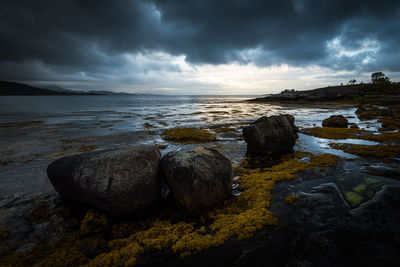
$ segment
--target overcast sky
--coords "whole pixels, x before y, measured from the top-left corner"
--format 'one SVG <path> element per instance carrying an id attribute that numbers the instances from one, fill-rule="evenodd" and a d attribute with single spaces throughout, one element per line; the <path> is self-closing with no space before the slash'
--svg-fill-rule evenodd
<path id="1" fill-rule="evenodd" d="M 351 78 L 367 82 L 372 72 L 382 71 L 395 81 L 400 81 L 400 1 L 298 0 L 287 1 L 215 0 L 145 0 L 141 1 L 77 0 L 2 0 L 0 11 L 0 79 L 23 82 L 36 85 L 58 85 L 65 88 L 85 90 L 104 90 L 149 93 L 190 94 L 261 94 L 277 92 L 287 88 L 305 89 L 345 83 Z"/>

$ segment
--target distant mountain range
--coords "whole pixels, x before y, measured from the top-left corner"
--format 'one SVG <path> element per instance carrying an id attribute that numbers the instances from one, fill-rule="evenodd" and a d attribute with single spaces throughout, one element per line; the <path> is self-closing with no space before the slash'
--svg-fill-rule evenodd
<path id="1" fill-rule="evenodd" d="M 128 93 L 116 93 L 108 91 L 93 91 L 87 92 L 74 90 L 66 89 L 56 86 L 51 86 L 44 88 L 40 88 L 21 83 L 4 81 L 0 81 L 0 96 L 13 95 L 132 95 Z"/>

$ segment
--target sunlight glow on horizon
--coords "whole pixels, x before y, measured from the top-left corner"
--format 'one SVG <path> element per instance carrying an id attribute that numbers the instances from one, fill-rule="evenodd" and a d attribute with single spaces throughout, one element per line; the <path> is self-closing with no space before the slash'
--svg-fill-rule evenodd
<path id="1" fill-rule="evenodd" d="M 346 84 L 350 78 L 354 78 L 358 81 L 368 82 L 370 78 L 370 73 L 357 73 L 356 71 L 336 70 L 316 65 L 298 67 L 285 64 L 269 66 L 258 66 L 251 62 L 246 64 L 233 63 L 216 65 L 210 64 L 195 65 L 187 62 L 185 54 L 177 56 L 161 51 L 148 51 L 132 54 L 124 54 L 123 58 L 125 63 L 121 66 L 117 66 L 110 71 L 105 76 L 99 77 L 88 72 L 80 72 L 79 77 L 85 79 L 76 81 L 67 79 L 55 82 L 32 82 L 32 84 L 52 84 L 61 86 L 67 89 L 90 90 L 105 90 L 117 92 L 166 94 L 231 95 L 260 95 L 280 92 L 285 89 L 305 90 L 333 85 Z M 346 56 L 357 55 L 364 52 L 376 52 L 376 44 L 372 41 L 359 51 L 346 51 L 341 48 L 339 38 L 326 45 L 339 56 Z"/>

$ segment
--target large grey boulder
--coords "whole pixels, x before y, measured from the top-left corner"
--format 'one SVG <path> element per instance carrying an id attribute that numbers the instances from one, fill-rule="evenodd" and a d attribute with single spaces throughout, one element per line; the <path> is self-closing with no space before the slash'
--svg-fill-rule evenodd
<path id="1" fill-rule="evenodd" d="M 289 152 L 291 151 L 298 136 L 297 135 L 298 130 L 294 123 L 294 116 L 286 114 L 284 115 L 265 117 L 261 117 L 249 126 L 243 128 L 243 136 L 247 144 L 247 154 L 250 156 L 257 156 L 278 155 Z"/>
<path id="2" fill-rule="evenodd" d="M 189 215 L 199 215 L 224 203 L 224 201 L 230 197 L 232 192 L 232 183 L 233 173 L 231 161 L 226 157 L 216 150 L 200 147 L 187 151 L 175 151 L 167 153 L 161 160 L 161 172 L 169 187 L 171 196 L 176 205 L 185 213 Z"/>
<path id="3" fill-rule="evenodd" d="M 86 204 L 100 209 L 111 215 L 124 215 L 131 214 L 141 216 L 155 206 L 160 198 L 161 192 L 161 183 L 158 175 L 159 165 L 161 157 L 160 151 L 154 146 L 138 146 L 126 149 L 119 149 L 98 151 L 60 158 L 50 164 L 47 169 L 47 173 L 50 180 L 54 187 L 62 198 L 76 202 Z"/>
<path id="4" fill-rule="evenodd" d="M 322 125 L 324 127 L 328 127 L 343 128 L 347 128 L 348 126 L 348 120 L 342 115 L 332 115 L 328 118 L 323 120 Z"/>

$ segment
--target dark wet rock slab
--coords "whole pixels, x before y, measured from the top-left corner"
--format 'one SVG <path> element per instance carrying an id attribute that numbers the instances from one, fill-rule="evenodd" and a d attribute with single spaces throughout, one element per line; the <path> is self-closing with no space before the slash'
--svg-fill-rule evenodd
<path id="1" fill-rule="evenodd" d="M 384 164 L 380 163 L 370 165 L 365 168 L 364 172 L 368 173 L 369 174 L 381 176 L 396 179 L 400 179 L 400 162 L 394 162 L 392 163 L 388 163 Z"/>
<path id="2" fill-rule="evenodd" d="M 243 266 L 247 259 L 254 262 L 256 266 L 266 266 L 262 264 L 263 255 L 273 246 L 281 246 L 282 250 L 278 251 L 274 256 L 281 259 L 271 266 L 287 265 L 292 266 L 395 266 L 400 258 L 400 254 L 398 249 L 400 242 L 400 191 L 400 185 L 386 185 L 370 200 L 355 209 L 350 209 L 341 191 L 335 183 L 325 183 L 308 189 L 297 193 L 298 200 L 293 206 L 279 202 L 273 202 L 272 207 L 279 219 L 279 225 L 277 231 L 285 232 L 273 234 L 274 242 L 268 240 L 243 260 Z M 275 190 L 279 191 L 279 186 Z"/>
<path id="3" fill-rule="evenodd" d="M 400 259 L 400 185 L 386 185 L 368 201 L 354 209 L 350 208 L 341 190 L 336 184 L 331 182 L 322 183 L 329 180 L 326 176 L 324 181 L 310 183 L 314 180 L 308 180 L 309 186 L 304 186 L 296 194 L 298 199 L 294 205 L 290 205 L 284 202 L 285 196 L 292 193 L 291 184 L 296 184 L 296 181 L 280 183 L 273 190 L 273 199 L 271 209 L 280 221 L 276 228 L 268 227 L 258 232 L 252 237 L 243 241 L 232 240 L 221 246 L 209 249 L 181 260 L 160 253 L 157 259 L 148 255 L 144 255 L 138 259 L 137 266 L 269 266 L 397 266 Z"/>

